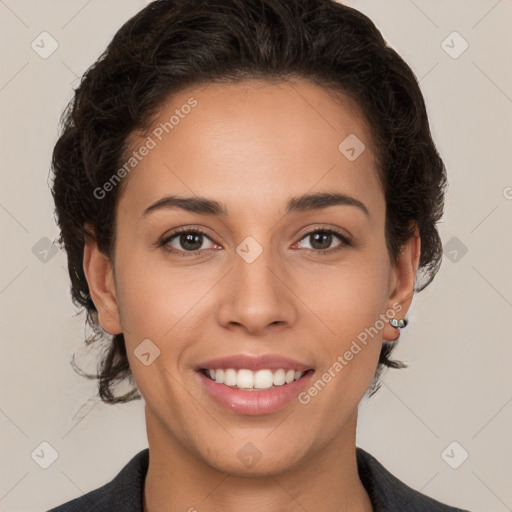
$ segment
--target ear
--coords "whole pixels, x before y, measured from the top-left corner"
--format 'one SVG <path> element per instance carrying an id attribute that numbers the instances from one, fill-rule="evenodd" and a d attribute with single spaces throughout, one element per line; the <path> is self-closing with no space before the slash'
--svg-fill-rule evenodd
<path id="1" fill-rule="evenodd" d="M 415 281 L 418 268 L 421 251 L 421 242 L 417 226 L 414 234 L 402 247 L 396 262 L 391 270 L 390 277 L 389 295 L 387 303 L 388 310 L 396 310 L 395 318 L 405 318 L 413 299 Z M 383 341 L 390 341 L 395 340 L 399 337 L 399 332 L 397 328 L 393 327 L 387 322 L 383 331 Z"/>
<path id="2" fill-rule="evenodd" d="M 108 258 L 99 250 L 92 226 L 87 225 L 85 229 L 92 234 L 86 234 L 85 239 L 83 266 L 92 299 L 98 312 L 98 320 L 102 328 L 111 335 L 123 333 L 121 325 L 112 267 Z"/>

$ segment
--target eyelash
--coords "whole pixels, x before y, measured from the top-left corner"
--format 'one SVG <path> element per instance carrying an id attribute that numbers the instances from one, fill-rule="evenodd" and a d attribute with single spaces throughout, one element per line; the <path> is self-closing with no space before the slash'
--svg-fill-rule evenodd
<path id="1" fill-rule="evenodd" d="M 174 249 L 170 249 L 167 244 L 181 234 L 201 234 L 213 242 L 205 232 L 198 228 L 179 228 L 164 238 L 159 242 L 159 246 L 169 253 L 184 257 L 197 256 L 204 252 L 206 249 L 195 251 L 179 251 Z M 316 255 L 332 254 L 344 249 L 347 246 L 351 246 L 351 243 L 347 236 L 336 230 L 331 228 L 318 228 L 304 234 L 299 241 L 300 241 L 316 233 L 332 234 L 339 238 L 342 243 L 338 246 L 334 248 L 321 250 L 309 249 L 304 249 L 307 251 Z"/>

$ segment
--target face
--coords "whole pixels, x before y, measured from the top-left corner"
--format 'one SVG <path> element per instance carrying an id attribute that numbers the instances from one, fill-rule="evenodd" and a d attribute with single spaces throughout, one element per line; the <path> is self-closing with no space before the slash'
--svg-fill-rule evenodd
<path id="1" fill-rule="evenodd" d="M 276 473 L 311 459 L 336 440 L 353 439 L 358 404 L 373 379 L 383 340 L 396 338 L 396 330 L 389 326 L 388 319 L 403 316 L 409 305 L 418 253 L 407 248 L 396 265 L 390 261 L 384 233 L 386 205 L 378 177 L 370 129 L 354 104 L 308 82 L 213 84 L 187 89 L 167 100 L 149 132 L 132 136 L 132 149 L 149 148 L 126 177 L 117 210 L 114 270 L 91 243 L 86 252 L 87 272 L 102 327 L 110 333 L 124 332 L 130 366 L 145 403 L 148 433 L 219 471 L 241 474 Z M 253 466 L 247 462 L 252 455 L 260 460 Z"/>

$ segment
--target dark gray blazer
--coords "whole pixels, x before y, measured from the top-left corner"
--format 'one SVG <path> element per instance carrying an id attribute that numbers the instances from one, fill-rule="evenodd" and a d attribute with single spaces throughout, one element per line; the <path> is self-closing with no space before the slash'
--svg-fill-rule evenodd
<path id="1" fill-rule="evenodd" d="M 359 476 L 369 496 L 373 506 L 374 512 L 467 512 L 469 511 L 445 505 L 414 490 L 396 478 L 380 464 L 378 460 L 358 446 L 356 452 Z M 149 449 L 145 448 L 133 457 L 113 480 L 103 486 L 84 495 L 52 509 L 47 512 L 144 512 L 142 503 L 144 482 L 149 462 Z"/>

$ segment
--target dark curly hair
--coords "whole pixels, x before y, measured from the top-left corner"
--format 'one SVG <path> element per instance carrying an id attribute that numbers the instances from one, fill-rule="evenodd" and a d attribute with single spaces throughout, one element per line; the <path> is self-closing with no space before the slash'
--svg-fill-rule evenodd
<path id="1" fill-rule="evenodd" d="M 83 268 L 84 242 L 88 224 L 92 225 L 99 249 L 113 261 L 116 209 L 122 186 L 115 187 L 101 199 L 93 192 L 103 186 L 121 165 L 129 148 L 130 134 L 148 128 L 158 109 L 170 95 L 189 86 L 216 82 L 231 83 L 254 79 L 274 80 L 305 79 L 325 88 L 347 95 L 356 102 L 369 122 L 379 166 L 378 171 L 386 202 L 386 240 L 390 258 L 395 261 L 403 245 L 418 228 L 421 241 L 420 268 L 414 290 L 419 292 L 431 282 L 440 266 L 442 247 L 436 224 L 443 214 L 446 171 L 431 136 L 425 105 L 417 80 L 411 69 L 386 42 L 371 20 L 358 11 L 331 0 L 155 0 L 124 24 L 98 59 L 85 73 L 61 119 L 61 134 L 54 148 L 52 160 L 52 188 L 60 234 L 59 242 L 67 252 L 72 298 L 75 305 L 85 307 L 88 322 L 94 332 L 85 343 L 106 342 L 96 376 L 78 371 L 89 378 L 99 379 L 99 397 L 106 403 L 126 402 L 141 397 L 130 371 L 123 334 L 109 335 L 101 329 Z M 383 343 L 376 373 L 368 391 L 369 397 L 380 388 L 379 377 L 384 367 L 403 368 L 405 363 L 389 359 L 396 342 Z M 127 380 L 132 386 L 128 392 L 116 397 L 116 388 Z"/>

